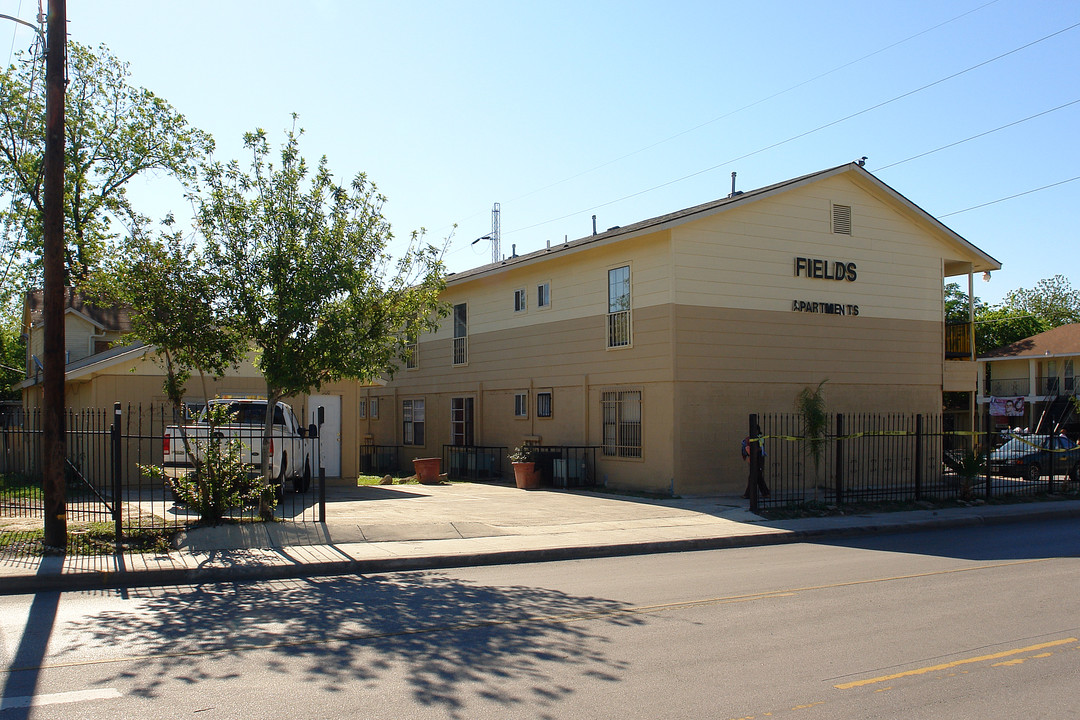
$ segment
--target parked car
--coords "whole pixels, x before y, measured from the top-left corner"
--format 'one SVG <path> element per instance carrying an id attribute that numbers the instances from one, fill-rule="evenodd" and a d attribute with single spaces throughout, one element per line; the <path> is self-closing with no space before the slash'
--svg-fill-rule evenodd
<path id="1" fill-rule="evenodd" d="M 305 492 L 309 489 L 315 460 L 312 456 L 314 447 L 312 441 L 317 435 L 316 426 L 304 428 L 286 403 L 278 402 L 275 408 L 272 433 L 269 445 L 269 463 L 279 494 L 290 479 L 296 492 Z M 227 405 L 230 423 L 214 428 L 213 439 L 218 441 L 235 439 L 241 441 L 244 462 L 256 473 L 260 466 L 260 455 L 266 412 L 266 400 L 225 398 L 210 401 L 208 405 Z M 179 426 L 170 426 L 165 429 L 163 448 L 164 467 L 184 469 L 194 466 L 185 449 Z M 182 427 L 192 451 L 199 457 L 202 449 L 210 438 L 210 430 L 203 412 L 194 424 Z"/>
<path id="2" fill-rule="evenodd" d="M 1080 446 L 1065 436 L 1054 436 L 1042 434 L 1015 435 L 1004 444 L 990 454 L 990 469 L 992 474 L 1009 477 L 1021 477 L 1033 482 L 1037 481 L 1053 468 L 1055 474 L 1067 473 L 1068 477 L 1074 481 L 1080 480 Z"/>

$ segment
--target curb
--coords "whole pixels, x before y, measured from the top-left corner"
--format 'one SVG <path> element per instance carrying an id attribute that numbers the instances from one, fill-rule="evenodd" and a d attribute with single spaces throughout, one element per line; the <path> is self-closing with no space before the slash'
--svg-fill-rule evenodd
<path id="1" fill-rule="evenodd" d="M 831 538 L 846 538 L 893 534 L 921 530 L 934 530 L 1080 517 L 1079 509 L 1048 509 L 1035 512 L 985 516 L 981 514 L 895 522 L 885 524 L 791 530 L 718 537 L 563 547 L 453 555 L 437 555 L 315 562 L 301 564 L 190 568 L 136 571 L 78 572 L 17 575 L 4 578 L 0 595 L 8 595 L 208 583 L 290 579 L 319 576 L 378 574 L 395 572 L 557 561 L 780 545 Z"/>

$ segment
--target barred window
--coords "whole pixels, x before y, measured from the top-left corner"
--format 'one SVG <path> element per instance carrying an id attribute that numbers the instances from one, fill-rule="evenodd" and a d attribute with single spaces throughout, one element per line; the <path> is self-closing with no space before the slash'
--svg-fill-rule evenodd
<path id="1" fill-rule="evenodd" d="M 607 456 L 635 458 L 642 458 L 642 394 L 640 390 L 631 391 L 604 391 L 602 396 L 603 438 L 602 453 Z"/>

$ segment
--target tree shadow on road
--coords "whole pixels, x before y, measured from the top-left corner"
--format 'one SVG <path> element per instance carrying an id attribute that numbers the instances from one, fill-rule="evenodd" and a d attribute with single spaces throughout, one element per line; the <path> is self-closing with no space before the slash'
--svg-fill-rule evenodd
<path id="1" fill-rule="evenodd" d="M 130 609 L 101 612 L 68 629 L 81 643 L 64 649 L 71 652 L 115 643 L 119 637 L 140 660 L 131 671 L 113 677 L 135 685 L 138 693 L 149 698 L 164 696 L 167 682 L 225 681 L 242 675 L 240 659 L 264 658 L 267 670 L 281 675 L 280 683 L 305 683 L 309 691 L 342 693 L 384 686 L 401 687 L 420 706 L 440 707 L 452 717 L 467 717 L 466 708 L 471 700 L 519 711 L 527 707 L 537 716 L 563 717 L 556 708 L 574 692 L 562 679 L 569 664 L 573 675 L 616 684 L 629 664 L 609 657 L 604 648 L 607 638 L 598 626 L 631 626 L 644 621 L 624 604 L 603 598 L 573 596 L 559 591 L 525 586 L 481 586 L 434 573 L 407 573 L 368 577 L 340 577 L 239 585 L 224 584 L 141 592 Z"/>

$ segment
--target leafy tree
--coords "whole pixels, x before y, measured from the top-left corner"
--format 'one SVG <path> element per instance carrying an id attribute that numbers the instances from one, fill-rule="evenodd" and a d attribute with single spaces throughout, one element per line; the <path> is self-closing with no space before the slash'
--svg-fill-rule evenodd
<path id="1" fill-rule="evenodd" d="M 969 322 L 970 318 L 968 306 L 968 294 L 962 290 L 960 285 L 954 282 L 946 284 L 944 288 L 944 295 L 945 315 L 947 323 L 960 323 Z M 987 306 L 977 297 L 974 297 L 974 309 L 976 316 Z"/>
<path id="2" fill-rule="evenodd" d="M 1041 280 L 1031 289 L 1022 288 L 1009 292 L 999 305 L 988 305 L 974 297 L 976 353 L 981 354 L 1065 324 L 1080 322 L 1080 296 L 1064 276 L 1058 275 L 1051 278 Z M 967 296 L 956 282 L 944 286 L 945 313 L 947 322 L 968 322 Z"/>
<path id="3" fill-rule="evenodd" d="M 9 315 L 0 322 L 0 399 L 7 400 L 19 400 L 18 390 L 14 388 L 25 377 L 26 348 L 16 316 Z"/>
<path id="4" fill-rule="evenodd" d="M 395 265 L 385 250 L 393 234 L 381 211 L 385 199 L 363 173 L 355 176 L 349 185 L 336 185 L 324 156 L 313 169 L 299 153 L 299 131 L 288 131 L 275 166 L 264 130 L 245 134 L 244 145 L 253 155 L 247 172 L 237 162 L 208 164 L 204 172 L 204 189 L 198 198 L 197 223 L 204 236 L 212 275 L 222 283 L 221 295 L 256 352 L 256 363 L 265 380 L 268 401 L 261 467 L 269 487 L 268 447 L 275 403 L 283 397 L 302 394 L 337 379 L 369 380 L 392 373 L 407 344 L 425 330 L 432 330 L 445 310 L 437 298 L 443 286 L 438 250 L 420 243 L 421 235 L 414 232 L 408 251 Z"/>
<path id="5" fill-rule="evenodd" d="M 1039 280 L 1032 289 L 1021 288 L 1007 293 L 1002 306 L 1015 310 L 1019 314 L 1029 314 L 1037 317 L 1050 329 L 1063 325 L 1080 322 L 1080 293 L 1073 289 L 1067 278 L 1059 274 L 1047 279 Z"/>
<path id="6" fill-rule="evenodd" d="M 976 318 L 975 332 L 977 353 L 982 354 L 1042 332 L 1051 328 L 1046 322 L 1037 316 L 1026 314 L 1021 310 L 1002 305 L 985 308 Z"/>
<path id="7" fill-rule="evenodd" d="M 73 42 L 68 44 L 66 105 L 65 200 L 66 271 L 68 284 L 81 286 L 114 247 L 115 235 L 110 224 L 110 215 L 129 220 L 134 214 L 125 189 L 131 179 L 144 172 L 162 171 L 184 182 L 195 178 L 196 162 L 211 151 L 214 143 L 208 134 L 190 127 L 181 113 L 147 89 L 130 85 L 128 66 L 113 56 L 103 44 L 95 49 Z M 5 275 L 6 281 L 16 280 L 27 286 L 40 282 L 40 264 L 45 91 L 40 58 L 21 58 L 0 75 L 0 191 L 6 196 L 2 214 L 4 251 L 10 256 L 17 256 L 20 264 Z"/>
<path id="8" fill-rule="evenodd" d="M 162 360 L 166 374 L 163 390 L 178 412 L 181 408 L 186 384 L 193 371 L 198 372 L 203 381 L 203 391 L 206 398 L 205 374 L 221 377 L 229 367 L 241 363 L 246 349 L 243 336 L 234 326 L 216 294 L 216 282 L 194 242 L 184 240 L 180 232 L 165 232 L 155 237 L 143 230 L 142 222 L 125 242 L 123 255 L 110 270 L 116 283 L 108 288 L 110 299 L 128 307 L 131 324 L 130 336 L 154 348 Z M 171 219 L 164 224 L 171 228 Z"/>

